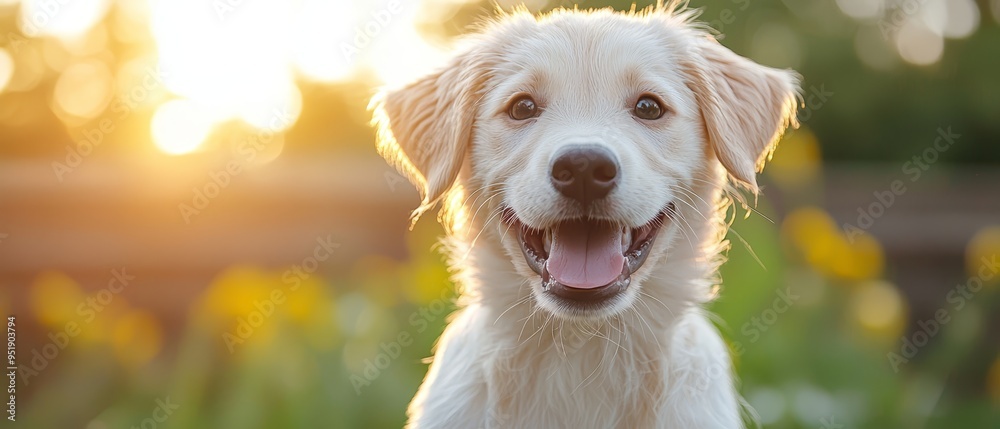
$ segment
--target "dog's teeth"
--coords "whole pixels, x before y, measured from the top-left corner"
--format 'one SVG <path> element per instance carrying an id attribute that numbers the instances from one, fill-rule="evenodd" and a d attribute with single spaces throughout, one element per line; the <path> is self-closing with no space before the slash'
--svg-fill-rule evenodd
<path id="1" fill-rule="evenodd" d="M 545 229 L 543 236 L 543 247 L 546 254 L 550 252 L 552 237 L 551 229 Z"/>
<path id="2" fill-rule="evenodd" d="M 623 254 L 626 253 L 631 246 L 632 242 L 632 235 L 628 228 L 623 228 L 621 238 L 621 249 Z"/>

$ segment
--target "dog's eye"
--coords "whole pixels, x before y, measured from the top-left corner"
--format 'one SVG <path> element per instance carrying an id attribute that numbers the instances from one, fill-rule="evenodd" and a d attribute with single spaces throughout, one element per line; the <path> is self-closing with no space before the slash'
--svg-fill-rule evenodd
<path id="1" fill-rule="evenodd" d="M 660 119 L 664 114 L 666 109 L 661 105 L 659 101 L 651 96 L 646 96 L 639 98 L 633 110 L 635 116 L 642 119 L 649 120 L 653 120 Z"/>
<path id="2" fill-rule="evenodd" d="M 508 113 L 511 118 L 515 120 L 525 120 L 536 116 L 537 112 L 537 106 L 534 100 L 530 96 L 524 95 L 514 100 L 510 105 Z"/>

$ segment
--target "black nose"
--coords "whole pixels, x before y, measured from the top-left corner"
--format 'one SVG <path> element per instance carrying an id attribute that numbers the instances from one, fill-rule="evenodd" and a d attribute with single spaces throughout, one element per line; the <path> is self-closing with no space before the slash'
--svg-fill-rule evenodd
<path id="1" fill-rule="evenodd" d="M 551 181 L 554 187 L 562 194 L 585 205 L 607 196 L 616 185 L 618 180 L 618 164 L 614 155 L 606 148 L 596 145 L 575 145 L 562 150 L 557 156 L 552 166 Z"/>

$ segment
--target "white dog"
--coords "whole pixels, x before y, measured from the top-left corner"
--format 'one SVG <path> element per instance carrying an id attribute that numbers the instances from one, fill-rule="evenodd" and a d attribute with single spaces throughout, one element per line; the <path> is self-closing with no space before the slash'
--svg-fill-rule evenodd
<path id="1" fill-rule="evenodd" d="M 424 198 L 414 217 L 441 203 L 450 259 L 460 291 L 459 308 L 441 337 L 429 372 L 408 409 L 409 428 L 738 428 L 744 426 L 743 403 L 736 391 L 727 346 L 701 307 L 715 296 L 732 194 L 727 179 L 756 193 L 755 175 L 787 126 L 794 125 L 799 79 L 795 73 L 761 66 L 729 51 L 692 20 L 696 14 L 671 4 L 637 12 L 559 10 L 537 18 L 524 11 L 504 14 L 475 34 L 446 67 L 403 88 L 385 91 L 373 101 L 381 153 L 410 177 Z"/>

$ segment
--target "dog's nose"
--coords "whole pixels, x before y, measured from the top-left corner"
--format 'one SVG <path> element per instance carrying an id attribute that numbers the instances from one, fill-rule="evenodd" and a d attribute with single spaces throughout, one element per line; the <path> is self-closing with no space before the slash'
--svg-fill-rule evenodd
<path id="1" fill-rule="evenodd" d="M 606 197 L 618 182 L 618 163 L 613 153 L 601 146 L 595 145 L 575 145 L 562 150 L 555 159 L 552 166 L 551 175 L 551 182 L 558 191 L 565 196 L 586 205 L 596 200 Z"/>

